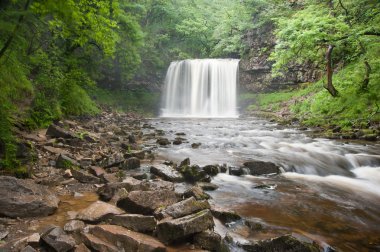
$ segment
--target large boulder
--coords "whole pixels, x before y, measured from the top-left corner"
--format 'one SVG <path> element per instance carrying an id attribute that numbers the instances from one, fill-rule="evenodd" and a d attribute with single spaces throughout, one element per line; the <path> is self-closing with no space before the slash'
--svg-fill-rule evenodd
<path id="1" fill-rule="evenodd" d="M 142 214 L 147 215 L 153 214 L 156 209 L 161 207 L 162 208 L 166 207 L 175 203 L 178 201 L 177 197 L 174 191 L 168 190 L 162 190 L 160 191 L 133 191 L 129 193 L 127 197 L 121 199 L 117 202 L 117 206 L 125 210 L 130 213 Z"/>
<path id="2" fill-rule="evenodd" d="M 197 201 L 194 197 L 190 197 L 190 198 L 184 200 L 169 206 L 163 210 L 155 214 L 160 219 L 166 218 L 167 217 L 178 218 L 195 213 L 205 209 L 209 209 L 211 207 L 210 206 L 207 200 L 201 201 Z"/>
<path id="3" fill-rule="evenodd" d="M 58 227 L 53 227 L 50 229 L 41 236 L 41 239 L 52 248 L 55 250 L 53 251 L 62 252 L 66 252 L 71 250 L 75 247 L 76 243 L 73 237 L 70 236 L 65 233 L 62 228 Z"/>
<path id="4" fill-rule="evenodd" d="M 248 168 L 251 175 L 262 175 L 276 173 L 280 173 L 280 167 L 275 164 L 270 162 L 256 161 L 249 161 L 244 163 L 244 166 Z"/>
<path id="5" fill-rule="evenodd" d="M 46 216 L 54 213 L 58 206 L 59 200 L 47 187 L 37 184 L 31 180 L 22 180 L 7 176 L 0 176 L 0 215 L 14 218 L 17 217 L 27 217 Z"/>
<path id="6" fill-rule="evenodd" d="M 54 124 L 51 124 L 48 128 L 46 134 L 48 136 L 55 138 L 75 138 L 75 136 L 71 133 L 60 127 Z"/>
<path id="7" fill-rule="evenodd" d="M 180 182 L 184 181 L 182 174 L 175 170 L 171 167 L 166 165 L 156 165 L 150 167 L 150 172 L 160 177 L 165 180 L 173 182 Z"/>
<path id="8" fill-rule="evenodd" d="M 112 218 L 110 222 L 113 224 L 117 225 L 122 226 L 128 229 L 139 232 L 151 232 L 155 230 L 156 226 L 156 221 L 154 217 L 155 216 L 148 216 L 136 214 L 125 214 L 121 215 L 117 215 L 113 217 Z"/>
<path id="9" fill-rule="evenodd" d="M 194 238 L 194 244 L 198 247 L 209 250 L 210 251 L 222 251 L 222 240 L 221 236 L 218 233 L 208 230 L 202 232 L 195 235 Z"/>
<path id="10" fill-rule="evenodd" d="M 158 223 L 157 228 L 157 234 L 159 239 L 168 245 L 174 241 L 182 239 L 192 235 L 214 227 L 214 223 L 212 215 L 209 210 L 204 210 L 194 214 L 186 216 L 181 218 L 175 219 L 166 219 Z"/>
<path id="11" fill-rule="evenodd" d="M 97 201 L 92 204 L 88 207 L 84 209 L 83 209 L 77 214 L 76 218 L 84 221 L 93 223 L 95 222 L 99 222 L 115 215 L 119 215 L 124 213 L 124 211 L 120 209 L 115 206 L 101 201 Z"/>
<path id="12" fill-rule="evenodd" d="M 98 225 L 89 227 L 89 233 L 94 236 L 101 240 L 106 244 L 111 244 L 116 247 L 117 250 L 108 250 L 102 249 L 100 250 L 92 246 L 94 244 L 86 244 L 96 250 L 101 251 L 126 251 L 157 252 L 166 252 L 166 246 L 156 239 L 150 236 L 132 231 L 120 226 L 112 225 Z"/>

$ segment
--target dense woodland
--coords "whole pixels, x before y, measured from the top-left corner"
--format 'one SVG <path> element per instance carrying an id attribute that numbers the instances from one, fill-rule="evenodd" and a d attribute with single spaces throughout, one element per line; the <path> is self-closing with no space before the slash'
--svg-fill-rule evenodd
<path id="1" fill-rule="evenodd" d="M 376 0 L 201 0 L 69 0 L 65 1 L 47 0 L 6 0 L 0 2 L 0 165 L 1 169 L 12 169 L 20 164 L 15 158 L 17 154 L 17 130 L 29 130 L 45 127 L 55 120 L 69 116 L 94 115 L 100 111 L 100 106 L 106 104 L 126 109 L 153 109 L 158 106 L 158 95 L 148 91 L 158 89 L 170 61 L 191 58 L 224 57 L 242 58 L 249 57 L 249 47 L 242 38 L 250 30 L 262 27 L 269 23 L 275 24 L 276 48 L 270 53 L 273 64 L 273 77 L 285 74 L 288 67 L 294 64 L 310 64 L 324 73 L 318 83 L 306 85 L 302 90 L 259 95 L 259 104 L 277 110 L 272 103 L 288 101 L 295 97 L 296 104 L 291 107 L 292 112 L 311 124 L 319 124 L 324 120 L 331 120 L 331 115 L 343 114 L 335 120 L 344 127 L 351 127 L 355 118 L 360 117 L 359 124 L 366 127 L 380 121 L 379 109 L 380 91 L 380 3 Z M 252 98 L 252 94 L 243 94 L 242 99 Z M 249 108 L 257 108 L 257 103 Z"/>

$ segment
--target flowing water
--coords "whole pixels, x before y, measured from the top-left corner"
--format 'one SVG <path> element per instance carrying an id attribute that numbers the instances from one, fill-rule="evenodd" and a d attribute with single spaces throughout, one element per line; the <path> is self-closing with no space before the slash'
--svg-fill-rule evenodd
<path id="1" fill-rule="evenodd" d="M 193 60 L 188 60 L 172 62 L 167 72 L 164 89 L 162 103 L 162 116 L 167 117 L 237 117 L 236 98 L 238 66 L 239 60 L 233 59 L 195 59 Z"/>
<path id="2" fill-rule="evenodd" d="M 264 225 L 265 232 L 250 231 L 242 225 L 231 228 L 234 233 L 247 239 L 260 239 L 291 232 L 302 235 L 323 244 L 327 243 L 343 251 L 380 251 L 380 144 L 346 142 L 312 138 L 308 132 L 281 127 L 268 121 L 255 118 L 238 119 L 172 118 L 151 119 L 152 124 L 158 129 L 165 129 L 167 138 L 172 139 L 176 137 L 175 133 L 183 132 L 188 142 L 168 148 L 161 147 L 156 151 L 159 157 L 179 162 L 188 156 L 193 164 L 205 165 L 212 164 L 226 164 L 230 166 L 240 166 L 244 162 L 250 160 L 270 161 L 282 166 L 285 172 L 276 176 L 247 176 L 238 177 L 222 173 L 213 178 L 212 182 L 218 185 L 219 189 L 210 193 L 215 204 L 234 210 L 246 218 Z M 191 143 L 202 143 L 198 149 L 192 149 Z M 260 189 L 260 185 L 267 185 L 266 189 Z"/>

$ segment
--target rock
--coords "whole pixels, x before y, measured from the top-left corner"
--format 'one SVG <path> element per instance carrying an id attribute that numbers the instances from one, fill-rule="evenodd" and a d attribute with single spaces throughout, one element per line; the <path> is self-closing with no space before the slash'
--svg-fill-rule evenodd
<path id="1" fill-rule="evenodd" d="M 240 167 L 229 167 L 229 173 L 230 175 L 239 176 L 244 175 L 245 173 L 244 169 Z"/>
<path id="2" fill-rule="evenodd" d="M 136 214 L 125 214 L 121 215 L 113 216 L 110 222 L 112 224 L 118 225 L 134 231 L 141 232 L 151 232 L 155 230 L 156 226 L 156 221 L 154 217 L 152 216 L 147 216 Z"/>
<path id="3" fill-rule="evenodd" d="M 115 194 L 118 189 L 123 188 L 127 185 L 126 184 L 121 182 L 117 182 L 119 183 L 109 183 L 98 189 L 97 192 L 99 196 L 100 199 L 107 202 L 111 200 Z"/>
<path id="4" fill-rule="evenodd" d="M 126 159 L 123 163 L 122 161 L 121 168 L 126 169 L 135 169 L 140 167 L 140 159 L 139 159 L 135 157 L 133 157 Z"/>
<path id="5" fill-rule="evenodd" d="M 254 252 L 269 252 L 275 251 L 298 252 L 318 252 L 321 250 L 317 245 L 300 241 L 290 235 L 286 235 L 275 238 L 251 243 L 242 245 L 240 245 L 245 251 Z"/>
<path id="6" fill-rule="evenodd" d="M 194 186 L 184 192 L 183 195 L 186 198 L 194 197 L 195 199 L 200 200 L 205 200 L 210 199 L 210 196 L 206 193 L 198 186 Z"/>
<path id="7" fill-rule="evenodd" d="M 143 150 L 141 151 L 134 151 L 124 154 L 124 157 L 127 158 L 135 157 L 141 160 L 145 158 L 145 151 Z"/>
<path id="8" fill-rule="evenodd" d="M 207 174 L 211 176 L 215 176 L 219 173 L 219 169 L 218 166 L 214 165 L 208 165 L 204 167 L 203 168 L 203 169 Z"/>
<path id="9" fill-rule="evenodd" d="M 64 231 L 59 227 L 52 227 L 54 228 L 50 229 L 45 233 L 41 236 L 41 239 L 52 248 L 56 251 L 59 252 L 64 252 L 69 251 L 74 248 L 76 244 L 74 239 L 70 236 L 64 233 Z"/>
<path id="10" fill-rule="evenodd" d="M 147 173 L 142 171 L 129 171 L 128 173 L 127 171 L 127 176 L 129 176 L 133 178 L 142 181 L 140 180 L 148 179 L 148 177 L 149 177 Z"/>
<path id="11" fill-rule="evenodd" d="M 127 197 L 121 199 L 117 202 L 117 206 L 125 210 L 130 213 L 134 213 L 148 215 L 152 214 L 157 208 L 162 207 L 162 208 L 173 204 L 177 202 L 177 197 L 174 191 L 166 190 L 159 191 L 133 191 L 129 193 Z"/>
<path id="12" fill-rule="evenodd" d="M 187 135 L 183 132 L 178 132 L 176 133 L 175 134 L 175 135 L 179 136 L 183 136 Z"/>
<path id="13" fill-rule="evenodd" d="M 157 234 L 159 239 L 165 243 L 169 244 L 175 241 L 193 234 L 201 232 L 208 229 L 213 228 L 214 224 L 213 218 L 211 212 L 208 210 L 204 210 L 194 214 L 186 216 L 181 218 L 170 220 L 164 220 L 158 223 L 157 228 Z"/>
<path id="14" fill-rule="evenodd" d="M 92 252 L 82 243 L 78 245 L 77 245 L 74 251 L 75 252 Z"/>
<path id="15" fill-rule="evenodd" d="M 102 177 L 106 172 L 102 167 L 92 166 L 89 168 L 89 172 L 93 175 L 97 177 Z"/>
<path id="16" fill-rule="evenodd" d="M 114 215 L 119 215 L 124 213 L 124 211 L 120 209 L 115 206 L 101 201 L 97 201 L 92 204 L 88 207 L 79 211 L 76 217 L 78 219 L 87 222 L 95 223 L 93 222 L 99 222 L 108 218 Z"/>
<path id="17" fill-rule="evenodd" d="M 179 167 L 186 166 L 190 166 L 190 160 L 191 159 L 187 158 L 185 159 L 180 163 Z"/>
<path id="18" fill-rule="evenodd" d="M 198 201 L 193 197 L 191 197 L 182 201 L 181 201 L 169 206 L 163 210 L 155 214 L 158 219 L 163 219 L 169 216 L 173 218 L 178 218 L 198 212 L 205 209 L 209 209 L 211 207 L 210 206 L 207 200 L 202 201 Z"/>
<path id="19" fill-rule="evenodd" d="M 83 183 L 94 184 L 98 184 L 102 183 L 102 179 L 101 179 L 90 174 L 84 171 L 80 170 L 73 169 L 71 170 L 72 174 L 73 178 L 74 178 L 80 182 Z"/>
<path id="20" fill-rule="evenodd" d="M 46 134 L 48 136 L 55 138 L 75 138 L 75 136 L 71 133 L 58 126 L 54 124 L 51 124 L 48 128 Z"/>
<path id="21" fill-rule="evenodd" d="M 178 169 L 183 175 L 186 181 L 191 182 L 203 181 L 204 182 L 210 182 L 211 180 L 211 179 L 202 168 L 197 165 L 187 166 L 189 165 L 183 165 Z"/>
<path id="22" fill-rule="evenodd" d="M 200 147 L 201 145 L 201 143 L 192 143 L 191 146 L 193 149 L 196 149 Z"/>
<path id="23" fill-rule="evenodd" d="M 173 145 L 178 145 L 182 144 L 182 140 L 178 138 L 177 138 L 173 141 Z"/>
<path id="24" fill-rule="evenodd" d="M 235 212 L 234 211 L 221 208 L 213 206 L 211 209 L 212 214 L 218 219 L 225 223 L 233 222 L 241 219 L 241 217 Z"/>
<path id="25" fill-rule="evenodd" d="M 207 230 L 205 231 L 204 231 L 195 235 L 194 238 L 194 244 L 198 247 L 211 251 L 221 251 L 222 249 L 222 239 L 220 235 L 212 231 Z"/>
<path id="26" fill-rule="evenodd" d="M 69 232 L 78 232 L 84 229 L 85 225 L 86 224 L 82 221 L 76 220 L 71 220 L 65 224 L 64 227 L 64 231 Z"/>
<path id="27" fill-rule="evenodd" d="M 205 182 L 198 182 L 197 185 L 198 186 L 202 188 L 202 189 L 206 191 L 210 191 L 217 190 L 219 188 L 216 184 Z"/>
<path id="28" fill-rule="evenodd" d="M 167 181 L 155 179 L 156 180 L 144 181 L 141 184 L 141 190 L 146 191 L 152 191 L 167 190 L 174 191 L 174 183 Z"/>
<path id="29" fill-rule="evenodd" d="M 66 169 L 64 172 L 64 175 L 62 175 L 66 178 L 72 178 L 72 173 L 70 169 Z"/>
<path id="30" fill-rule="evenodd" d="M 85 245 L 90 248 L 94 251 L 114 252 L 118 252 L 120 251 L 117 247 L 110 243 L 102 240 L 99 238 L 91 234 L 87 233 L 82 233 L 81 237 Z"/>
<path id="31" fill-rule="evenodd" d="M 57 154 L 57 155 L 61 154 L 65 155 L 69 155 L 69 153 L 67 151 L 60 148 L 57 148 L 49 146 L 43 146 L 43 149 L 53 154 Z"/>
<path id="32" fill-rule="evenodd" d="M 130 144 L 135 144 L 136 143 L 136 139 L 134 135 L 132 134 L 131 133 L 128 137 L 128 140 Z"/>
<path id="33" fill-rule="evenodd" d="M 39 246 L 40 241 L 40 237 L 41 238 L 39 233 L 35 233 L 27 237 L 27 244 L 35 248 Z"/>
<path id="34" fill-rule="evenodd" d="M 36 250 L 32 247 L 29 245 L 24 248 L 19 251 L 21 252 L 37 252 L 37 250 Z"/>
<path id="35" fill-rule="evenodd" d="M 80 167 L 85 168 L 87 168 L 92 165 L 92 159 L 90 158 L 82 158 L 80 161 Z"/>
<path id="36" fill-rule="evenodd" d="M 115 173 L 105 173 L 101 175 L 101 178 L 107 183 L 115 183 L 120 182 L 120 177 Z"/>
<path id="37" fill-rule="evenodd" d="M 244 166 L 248 168 L 250 172 L 251 175 L 261 175 L 275 173 L 280 173 L 280 167 L 275 164 L 270 162 L 256 161 L 249 161 L 244 163 Z"/>
<path id="38" fill-rule="evenodd" d="M 255 231 L 260 231 L 264 229 L 262 228 L 264 228 L 262 224 L 256 221 L 250 220 L 245 220 L 244 223 L 247 226 L 252 230 Z"/>
<path id="39" fill-rule="evenodd" d="M 160 145 L 164 146 L 169 145 L 172 143 L 166 138 L 158 138 L 156 142 Z"/>
<path id="40" fill-rule="evenodd" d="M 57 168 L 61 168 L 66 169 L 74 167 L 74 166 L 79 167 L 79 163 L 76 161 L 72 159 L 65 155 L 61 154 L 60 154 L 57 159 L 56 162 L 56 166 Z"/>
<path id="41" fill-rule="evenodd" d="M 160 252 L 165 252 L 166 248 L 163 244 L 154 238 L 150 236 L 132 231 L 120 226 L 112 225 L 99 225 L 95 226 L 92 226 L 88 229 L 91 235 L 98 237 L 103 240 L 112 245 L 117 247 L 117 251 L 122 251 Z M 103 250 L 103 249 L 99 251 L 115 251 L 113 250 Z M 93 247 L 93 249 L 97 249 Z"/>
<path id="42" fill-rule="evenodd" d="M 5 230 L 0 230 L 0 241 L 7 237 L 9 233 L 9 231 Z"/>
<path id="43" fill-rule="evenodd" d="M 0 176 L 0 215 L 14 218 L 17 217 L 27 217 L 46 216 L 54 213 L 58 206 L 59 200 L 47 187 L 37 184 L 31 180 L 22 180 L 7 176 Z"/>
<path id="44" fill-rule="evenodd" d="M 184 181 L 184 178 L 181 173 L 180 173 L 169 166 L 163 165 L 156 165 L 150 167 L 150 172 L 160 177 L 165 180 L 167 180 L 173 182 L 180 182 Z"/>

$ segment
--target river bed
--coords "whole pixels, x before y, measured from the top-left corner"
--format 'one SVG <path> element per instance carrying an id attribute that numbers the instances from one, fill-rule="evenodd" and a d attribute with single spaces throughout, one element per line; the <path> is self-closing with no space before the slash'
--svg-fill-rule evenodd
<path id="1" fill-rule="evenodd" d="M 177 137 L 176 133 L 184 133 L 187 141 L 180 145 L 174 145 L 169 148 L 160 147 L 156 153 L 159 158 L 179 162 L 188 156 L 193 164 L 203 165 L 216 164 L 226 164 L 230 166 L 241 166 L 243 162 L 253 160 L 270 161 L 282 167 L 285 171 L 281 175 L 261 176 L 252 176 L 248 175 L 239 177 L 221 173 L 213 178 L 212 182 L 218 185 L 219 189 L 209 193 L 213 198 L 213 203 L 236 211 L 247 219 L 259 223 L 264 229 L 259 232 L 252 231 L 243 225 L 232 224 L 229 231 L 240 237 L 250 240 L 267 238 L 286 233 L 292 233 L 315 241 L 324 246 L 328 244 L 341 251 L 380 251 L 380 145 L 375 143 L 360 143 L 330 140 L 310 137 L 312 132 L 283 127 L 265 120 L 255 118 L 237 119 L 190 119 L 160 118 L 149 120 L 153 126 L 166 132 L 165 136 L 172 140 Z M 196 150 L 191 147 L 191 143 L 202 143 Z"/>

